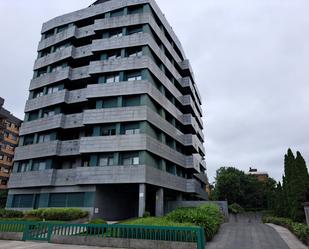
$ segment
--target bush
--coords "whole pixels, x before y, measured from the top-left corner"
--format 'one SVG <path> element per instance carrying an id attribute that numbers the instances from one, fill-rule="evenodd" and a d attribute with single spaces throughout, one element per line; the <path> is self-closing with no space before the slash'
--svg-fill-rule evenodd
<path id="1" fill-rule="evenodd" d="M 192 223 L 182 223 L 176 222 L 169 220 L 165 217 L 149 217 L 145 218 L 140 218 L 132 220 L 125 221 L 123 224 L 136 225 L 155 226 L 166 226 L 183 227 L 195 227 L 197 226 Z"/>
<path id="2" fill-rule="evenodd" d="M 179 208 L 175 210 L 167 215 L 167 219 L 174 222 L 185 223 L 191 223 L 197 226 L 203 227 L 205 232 L 206 238 L 207 240 L 211 240 L 218 231 L 223 220 L 223 215 L 220 211 L 219 207 L 216 205 L 211 205 L 207 204 L 196 208 Z"/>
<path id="3" fill-rule="evenodd" d="M 233 214 L 237 214 L 245 212 L 244 211 L 244 210 L 239 204 L 235 203 L 234 203 L 228 206 L 230 207 L 228 207 L 229 211 Z"/>
<path id="4" fill-rule="evenodd" d="M 146 211 L 145 210 L 143 217 L 144 218 L 150 217 L 151 216 L 150 212 Z"/>
<path id="5" fill-rule="evenodd" d="M 88 212 L 77 208 L 42 208 L 44 209 L 40 209 L 28 211 L 26 213 L 27 218 L 28 217 L 36 217 L 47 220 L 48 220 L 70 221 L 82 218 L 88 216 Z"/>
<path id="6" fill-rule="evenodd" d="M 23 212 L 19 211 L 13 210 L 0 209 L 0 218 L 22 218 L 24 216 Z"/>
<path id="7" fill-rule="evenodd" d="M 271 223 L 285 227 L 291 231 L 293 233 L 303 242 L 308 245 L 309 245 L 309 229 L 307 225 L 302 223 L 293 222 L 293 220 L 286 218 L 270 216 L 264 216 L 263 218 L 263 222 L 266 223 Z"/>

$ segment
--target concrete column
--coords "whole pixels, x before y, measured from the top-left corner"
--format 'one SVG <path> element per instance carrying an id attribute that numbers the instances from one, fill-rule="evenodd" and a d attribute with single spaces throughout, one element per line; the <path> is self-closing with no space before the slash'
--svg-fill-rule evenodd
<path id="1" fill-rule="evenodd" d="M 139 204 L 138 213 L 138 217 L 143 217 L 144 213 L 145 213 L 146 201 L 146 185 L 144 184 L 139 184 Z"/>
<path id="2" fill-rule="evenodd" d="M 155 215 L 156 217 L 160 217 L 164 215 L 164 192 L 163 188 L 159 188 L 156 193 L 156 200 Z"/>

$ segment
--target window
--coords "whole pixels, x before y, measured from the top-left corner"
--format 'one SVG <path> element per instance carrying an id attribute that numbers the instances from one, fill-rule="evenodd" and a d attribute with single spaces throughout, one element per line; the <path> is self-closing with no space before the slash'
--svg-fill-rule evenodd
<path id="1" fill-rule="evenodd" d="M 127 35 L 131 35 L 136 34 L 143 33 L 143 27 L 141 26 L 135 26 L 133 27 L 129 27 L 127 31 Z"/>
<path id="2" fill-rule="evenodd" d="M 70 46 L 72 44 L 68 42 L 67 43 L 56 46 L 55 47 L 53 52 L 61 51 L 62 50 Z"/>
<path id="3" fill-rule="evenodd" d="M 143 55 L 142 48 L 140 47 L 138 48 L 131 48 L 127 50 L 127 57 L 138 57 Z"/>
<path id="4" fill-rule="evenodd" d="M 32 171 L 41 171 L 46 169 L 46 162 L 43 160 L 35 160 L 33 163 L 32 167 Z"/>
<path id="5" fill-rule="evenodd" d="M 29 161 L 22 161 L 24 162 L 19 162 L 17 170 L 17 172 L 23 172 L 30 171 L 30 166 Z"/>
<path id="6" fill-rule="evenodd" d="M 127 73 L 127 81 L 135 81 L 142 80 L 142 76 L 140 71 L 135 71 L 137 72 L 133 72 Z"/>
<path id="7" fill-rule="evenodd" d="M 34 142 L 34 135 L 27 135 L 25 136 L 24 137 L 24 144 L 23 145 L 25 146 L 31 144 L 35 143 Z"/>
<path id="8" fill-rule="evenodd" d="M 107 75 L 106 78 L 105 82 L 108 83 L 116 83 L 120 81 L 120 79 L 119 74 L 113 74 L 111 75 Z"/>
<path id="9" fill-rule="evenodd" d="M 39 77 L 43 76 L 47 74 L 47 68 L 44 68 L 37 71 L 37 77 Z"/>
<path id="10" fill-rule="evenodd" d="M 122 127 L 122 134 L 128 135 L 139 134 L 140 134 L 140 124 L 138 123 L 130 123 L 128 124 L 123 124 Z"/>
<path id="11" fill-rule="evenodd" d="M 43 96 L 43 94 L 44 94 L 42 89 L 38 90 L 37 90 L 33 92 L 33 98 L 37 98 Z"/>
<path id="12" fill-rule="evenodd" d="M 7 162 L 12 162 L 12 157 L 8 157 L 7 155 Z"/>
<path id="13" fill-rule="evenodd" d="M 43 110 L 42 118 L 43 116 L 43 118 L 48 117 L 55 115 L 55 111 L 53 110 Z"/>
<path id="14" fill-rule="evenodd" d="M 115 98 L 111 97 L 112 98 L 106 98 L 103 100 L 103 104 L 102 107 L 105 108 L 114 108 L 118 106 L 118 99 L 116 96 Z"/>
<path id="15" fill-rule="evenodd" d="M 121 9 L 115 10 L 111 12 L 110 17 L 115 17 L 122 16 L 124 13 L 124 9 L 123 8 Z"/>
<path id="16" fill-rule="evenodd" d="M 44 38 L 45 39 L 50 37 L 54 35 L 54 29 L 52 29 L 48 31 L 43 34 Z"/>
<path id="17" fill-rule="evenodd" d="M 11 139 L 15 141 L 17 141 L 17 136 L 13 134 L 11 134 Z M 12 128 L 13 128 L 13 127 L 12 126 Z"/>
<path id="18" fill-rule="evenodd" d="M 123 107 L 139 106 L 140 106 L 141 101 L 140 100 L 140 96 L 138 95 L 136 96 L 129 96 L 123 97 Z"/>
<path id="19" fill-rule="evenodd" d="M 30 112 L 28 116 L 28 121 L 32 121 L 38 119 L 38 115 L 39 117 L 38 112 L 39 111 L 34 111 L 36 112 Z"/>
<path id="20" fill-rule="evenodd" d="M 34 196 L 33 194 L 27 194 L 25 195 L 15 195 L 13 196 L 13 200 L 12 207 L 15 208 L 32 208 L 33 204 L 33 200 Z"/>
<path id="21" fill-rule="evenodd" d="M 127 153 L 122 155 L 122 165 L 139 165 L 139 154 L 140 153 L 136 152 L 131 154 Z"/>
<path id="22" fill-rule="evenodd" d="M 83 207 L 84 205 L 85 193 L 82 193 L 79 192 L 75 193 L 51 193 L 49 197 L 49 207 Z"/>
<path id="23" fill-rule="evenodd" d="M 65 30 L 70 26 L 67 25 L 62 25 L 64 26 L 59 26 L 57 29 L 57 33 L 59 33 Z"/>
<path id="24" fill-rule="evenodd" d="M 107 54 L 107 58 L 108 60 L 117 59 L 121 57 L 121 51 L 117 50 L 115 51 L 110 52 Z"/>
<path id="25" fill-rule="evenodd" d="M 0 155 L 0 160 L 3 160 L 4 159 L 4 155 Z"/>
<path id="26" fill-rule="evenodd" d="M 128 8 L 128 14 L 134 14 L 143 13 L 143 7 L 142 5 L 138 5 L 136 6 L 132 6 Z"/>
<path id="27" fill-rule="evenodd" d="M 64 193 L 58 193 L 56 194 L 50 194 L 49 201 L 49 207 L 66 207 L 66 194 Z"/>
<path id="28" fill-rule="evenodd" d="M 52 86 L 54 87 L 49 87 L 47 91 L 47 94 L 50 94 L 55 93 L 59 91 L 59 86 Z"/>
<path id="29" fill-rule="evenodd" d="M 9 172 L 10 171 L 6 168 L 2 168 L 1 171 L 8 174 Z"/>
<path id="30" fill-rule="evenodd" d="M 113 38 L 122 37 L 123 35 L 122 29 L 118 29 L 114 30 L 111 30 L 109 33 L 109 38 Z"/>
<path id="31" fill-rule="evenodd" d="M 56 72 L 61 71 L 63 67 L 61 66 L 63 65 L 58 65 L 60 66 L 54 66 L 51 68 L 51 72 Z"/>
<path id="32" fill-rule="evenodd" d="M 38 143 L 42 143 L 49 142 L 51 141 L 50 134 L 40 134 L 38 138 Z"/>
<path id="33" fill-rule="evenodd" d="M 4 130 L 4 134 L 3 132 L 5 138 L 8 138 L 9 137 L 9 133 L 5 131 Z"/>
<path id="34" fill-rule="evenodd" d="M 107 154 L 109 155 L 103 155 L 99 156 L 99 166 L 112 166 L 114 163 L 114 158 L 112 154 Z"/>
<path id="35" fill-rule="evenodd" d="M 114 125 L 109 125 L 111 126 L 105 126 L 101 127 L 100 131 L 100 135 L 103 136 L 111 136 L 116 135 L 116 129 Z"/>

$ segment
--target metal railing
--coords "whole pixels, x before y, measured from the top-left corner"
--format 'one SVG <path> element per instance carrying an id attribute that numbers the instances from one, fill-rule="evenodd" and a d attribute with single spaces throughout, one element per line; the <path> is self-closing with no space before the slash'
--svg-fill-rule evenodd
<path id="1" fill-rule="evenodd" d="M 54 223 L 42 222 L 4 221 L 0 221 L 0 233 L 11 232 L 23 233 L 23 241 L 32 240 L 46 241 L 50 242 L 52 236 L 76 236 L 105 238 L 133 239 L 177 242 L 182 242 L 197 243 L 197 249 L 205 249 L 205 236 L 204 229 L 199 227 L 171 227 L 155 226 L 133 225 L 110 225 L 104 224 L 100 225 L 86 224 L 76 224 Z"/>

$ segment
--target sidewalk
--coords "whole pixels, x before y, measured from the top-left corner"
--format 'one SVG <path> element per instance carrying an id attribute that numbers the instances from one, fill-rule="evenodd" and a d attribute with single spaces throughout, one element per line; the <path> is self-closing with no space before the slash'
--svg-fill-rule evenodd
<path id="1" fill-rule="evenodd" d="M 273 224 L 268 223 L 265 225 L 267 225 L 275 229 L 280 236 L 290 248 L 291 249 L 308 249 L 308 247 L 301 242 L 296 236 L 287 229 L 281 226 L 280 226 Z"/>
<path id="2" fill-rule="evenodd" d="M 47 243 L 35 242 L 28 242 L 14 241 L 10 241 L 0 240 L 0 248 L 3 249 L 114 249 L 112 248 L 94 247 L 90 246 L 86 246 L 68 245 L 64 245 Z"/>

